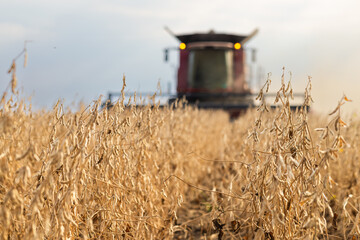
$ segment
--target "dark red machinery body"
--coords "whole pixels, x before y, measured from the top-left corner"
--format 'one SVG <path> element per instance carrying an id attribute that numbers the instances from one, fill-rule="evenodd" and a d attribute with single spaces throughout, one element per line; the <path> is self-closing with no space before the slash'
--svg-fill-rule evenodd
<path id="1" fill-rule="evenodd" d="M 243 44 L 257 33 L 256 29 L 254 33 L 248 36 L 228 34 L 216 33 L 212 31 L 208 33 L 199 33 L 174 36 L 183 44 L 179 51 L 179 67 L 177 77 L 177 98 L 185 97 L 191 103 L 196 103 L 199 107 L 210 108 L 220 108 L 227 109 L 247 108 L 254 103 L 250 99 L 251 93 L 246 80 L 246 58 Z"/>
<path id="2" fill-rule="evenodd" d="M 187 85 L 188 77 L 188 62 L 189 50 L 184 49 L 186 50 L 180 50 L 180 61 L 177 78 L 177 92 L 180 93 L 185 93 L 190 91 L 190 88 L 189 90 Z"/>

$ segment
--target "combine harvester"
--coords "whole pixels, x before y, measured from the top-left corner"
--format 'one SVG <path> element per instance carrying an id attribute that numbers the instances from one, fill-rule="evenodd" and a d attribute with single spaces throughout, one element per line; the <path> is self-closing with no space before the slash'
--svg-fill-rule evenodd
<path id="1" fill-rule="evenodd" d="M 245 47 L 243 46 L 258 33 L 257 29 L 248 35 L 239 35 L 219 33 L 212 31 L 208 33 L 197 33 L 181 35 L 176 35 L 167 28 L 166 29 L 171 35 L 178 39 L 180 43 L 178 48 L 165 48 L 165 61 L 168 61 L 169 51 L 174 49 L 179 50 L 179 55 L 180 59 L 177 77 L 177 82 L 176 95 L 164 94 L 161 96 L 167 98 L 167 103 L 171 104 L 177 100 L 185 98 L 188 103 L 204 109 L 222 109 L 229 112 L 230 116 L 235 117 L 248 108 L 255 106 L 255 97 L 257 94 L 252 93 L 247 83 Z M 122 95 L 119 93 L 109 93 L 107 102 L 111 103 L 112 97 Z M 252 61 L 255 62 L 255 50 L 251 48 L 252 52 Z M 127 97 L 135 95 L 133 93 L 126 93 Z M 154 94 L 141 94 L 141 96 L 150 95 Z M 304 94 L 294 94 L 297 97 Z M 274 96 L 274 94 L 267 94 L 267 96 Z M 294 109 L 299 106 L 290 106 Z"/>

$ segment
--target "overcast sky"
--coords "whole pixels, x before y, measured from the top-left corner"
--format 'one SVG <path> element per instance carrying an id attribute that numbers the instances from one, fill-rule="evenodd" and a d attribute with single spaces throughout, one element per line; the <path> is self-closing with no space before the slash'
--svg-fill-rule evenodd
<path id="1" fill-rule="evenodd" d="M 158 80 L 166 90 L 168 81 L 175 87 L 175 76 L 178 63 L 177 52 L 172 52 L 168 64 L 163 61 L 163 47 L 177 46 L 178 42 L 163 29 L 166 24 L 174 33 L 208 32 L 211 28 L 218 32 L 241 34 L 248 34 L 256 28 L 260 28 L 258 35 L 248 43 L 246 47 L 258 49 L 257 64 L 272 73 L 273 91 L 279 85 L 282 66 L 286 67 L 286 72 L 292 71 L 294 90 L 302 92 L 306 84 L 308 76 L 312 76 L 313 88 L 314 108 L 325 112 L 333 108 L 344 92 L 355 101 L 349 105 L 351 109 L 357 109 L 360 104 L 360 2 L 355 0 L 334 1 L 330 0 L 309 1 L 291 0 L 254 0 L 250 1 L 230 0 L 221 1 L 203 0 L 166 0 L 137 1 L 53 0 L 1 0 L 0 8 L 0 88 L 4 90 L 11 79 L 7 72 L 13 58 L 22 50 L 25 40 L 32 40 L 27 45 L 29 57 L 27 68 L 17 67 L 19 83 L 27 97 L 33 95 L 32 102 L 36 107 L 51 106 L 59 97 L 69 102 L 83 100 L 87 103 L 110 90 L 116 91 L 121 89 L 123 73 L 127 80 L 127 89 L 137 91 L 155 91 Z M 18 59 L 18 66 L 23 65 L 23 59 Z"/>

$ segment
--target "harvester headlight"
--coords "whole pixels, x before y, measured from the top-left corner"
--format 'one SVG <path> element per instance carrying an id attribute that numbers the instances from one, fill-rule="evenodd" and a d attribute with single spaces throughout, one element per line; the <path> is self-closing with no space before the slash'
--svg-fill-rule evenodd
<path id="1" fill-rule="evenodd" d="M 185 43 L 181 43 L 179 46 L 180 49 L 182 50 L 186 49 L 186 44 Z"/>
<path id="2" fill-rule="evenodd" d="M 234 46 L 235 49 L 238 50 L 241 48 L 241 44 L 239 43 L 235 43 Z"/>

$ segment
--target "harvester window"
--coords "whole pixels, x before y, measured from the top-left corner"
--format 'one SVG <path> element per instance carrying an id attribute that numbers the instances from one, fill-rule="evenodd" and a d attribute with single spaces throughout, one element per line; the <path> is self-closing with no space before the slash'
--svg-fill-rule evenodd
<path id="1" fill-rule="evenodd" d="M 233 51 L 228 49 L 197 49 L 191 51 L 189 57 L 189 68 L 188 83 L 190 88 L 203 89 L 207 89 L 211 90 L 220 89 L 231 87 L 233 80 Z"/>

